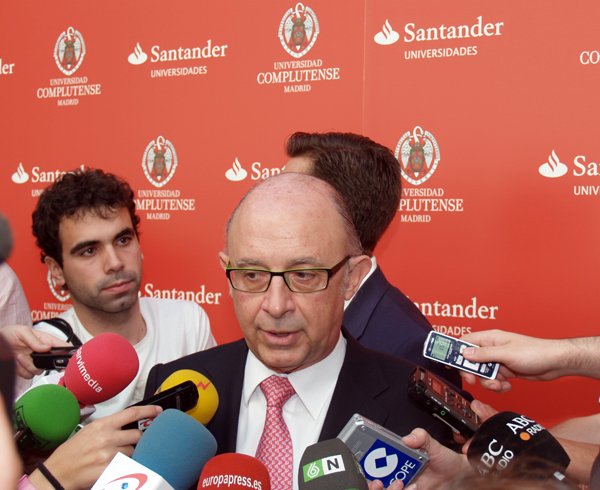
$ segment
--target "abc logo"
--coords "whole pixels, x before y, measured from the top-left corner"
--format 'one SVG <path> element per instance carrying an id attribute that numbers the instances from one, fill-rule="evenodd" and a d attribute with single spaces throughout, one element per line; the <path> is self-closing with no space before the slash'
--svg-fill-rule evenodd
<path id="1" fill-rule="evenodd" d="M 386 450 L 384 447 L 380 447 L 369 453 L 365 458 L 363 462 L 364 469 L 368 474 L 374 478 L 384 478 L 394 472 L 398 464 L 398 458 L 397 454 L 392 454 L 388 455 Z"/>

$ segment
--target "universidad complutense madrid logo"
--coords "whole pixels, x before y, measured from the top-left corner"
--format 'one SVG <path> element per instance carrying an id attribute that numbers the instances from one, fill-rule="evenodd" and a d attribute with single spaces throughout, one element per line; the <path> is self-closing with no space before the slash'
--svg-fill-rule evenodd
<path id="1" fill-rule="evenodd" d="M 54 56 L 57 66 L 65 75 L 70 76 L 81 66 L 86 52 L 84 39 L 80 32 L 71 27 L 62 32 L 59 36 L 54 49 Z"/>
<path id="2" fill-rule="evenodd" d="M 435 171 L 440 161 L 440 152 L 438 144 L 434 137 L 429 131 L 425 131 L 417 125 L 412 132 L 408 131 L 401 137 L 396 147 L 395 155 L 401 164 L 401 173 L 405 180 L 415 185 L 420 185 L 429 179 Z"/>
<path id="3" fill-rule="evenodd" d="M 177 167 L 177 155 L 173 144 L 160 135 L 156 140 L 152 140 L 147 146 L 144 153 L 142 164 L 144 173 L 149 181 L 156 187 L 161 188 L 171 180 Z"/>
<path id="4" fill-rule="evenodd" d="M 319 24 L 315 13 L 310 7 L 305 6 L 301 3 L 297 3 L 295 8 L 291 8 L 284 14 L 279 27 L 279 38 L 284 49 L 292 56 L 296 58 L 300 58 L 309 52 L 315 43 L 319 33 Z"/>

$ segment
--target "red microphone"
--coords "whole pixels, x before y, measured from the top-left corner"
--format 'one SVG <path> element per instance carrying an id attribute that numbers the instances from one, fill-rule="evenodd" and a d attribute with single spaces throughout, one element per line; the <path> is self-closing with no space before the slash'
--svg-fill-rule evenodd
<path id="1" fill-rule="evenodd" d="M 220 489 L 221 485 L 229 490 L 246 490 L 250 489 L 263 490 L 270 490 L 270 482 L 268 470 L 258 459 L 248 455 L 233 453 L 226 453 L 214 457 L 207 462 L 201 474 L 198 484 L 198 490 L 207 490 Z"/>
<path id="2" fill-rule="evenodd" d="M 61 383 L 73 393 L 78 401 L 84 405 L 94 405 L 105 401 L 115 396 L 125 389 L 137 375 L 139 367 L 139 359 L 133 346 L 123 337 L 114 333 L 104 333 L 94 337 L 79 348 L 69 361 Z"/>

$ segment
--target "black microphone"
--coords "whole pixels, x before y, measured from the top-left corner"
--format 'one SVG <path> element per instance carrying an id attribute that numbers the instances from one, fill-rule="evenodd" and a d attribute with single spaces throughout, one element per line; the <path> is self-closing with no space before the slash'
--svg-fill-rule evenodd
<path id="1" fill-rule="evenodd" d="M 534 478 L 549 479 L 555 483 L 560 483 L 565 488 L 576 488 L 565 480 L 563 473 L 571 462 L 567 453 L 557 440 L 543 427 L 533 420 L 513 412 L 506 411 L 498 413 L 484 422 L 474 436 L 468 450 L 467 457 L 472 467 L 481 474 L 497 476 L 505 473 L 528 479 Z"/>
<path id="2" fill-rule="evenodd" d="M 13 244 L 12 235 L 8 222 L 1 214 L 0 217 L 0 264 L 4 262 L 7 259 L 11 252 Z"/>
<path id="3" fill-rule="evenodd" d="M 368 485 L 361 468 L 351 451 L 340 439 L 332 439 L 314 444 L 306 448 L 299 465 L 298 484 L 299 490 L 347 490 L 351 489 L 362 490 L 368 490 Z"/>

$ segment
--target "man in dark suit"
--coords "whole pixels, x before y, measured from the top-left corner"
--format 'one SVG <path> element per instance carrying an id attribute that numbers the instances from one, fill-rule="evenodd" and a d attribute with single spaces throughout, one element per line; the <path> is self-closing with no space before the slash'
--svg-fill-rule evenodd
<path id="1" fill-rule="evenodd" d="M 375 247 L 397 213 L 401 194 L 400 164 L 390 150 L 366 137 L 351 133 L 305 133 L 299 132 L 292 135 L 286 143 L 286 151 L 290 159 L 284 171 L 305 173 L 326 181 L 340 193 L 349 207 L 364 254 L 371 258 L 371 269 L 356 294 L 346 306 L 343 322 L 345 327 L 363 346 L 407 359 L 450 381 L 460 388 L 461 379 L 457 370 L 447 368 L 422 356 L 423 345 L 428 334 L 432 329 L 430 323 L 410 299 L 388 282 L 373 254 Z"/>
<path id="2" fill-rule="evenodd" d="M 234 451 L 254 455 L 262 447 L 263 429 L 269 422 L 272 406 L 267 410 L 268 388 L 263 387 L 266 381 L 284 378 L 293 392 L 279 412 L 285 423 L 293 448 L 293 469 L 290 463 L 288 473 L 296 490 L 299 461 L 306 447 L 318 441 L 335 437 L 353 414 L 357 412 L 403 436 L 416 427 L 424 427 L 436 438 L 449 441 L 451 436 L 448 428 L 410 403 L 407 394 L 407 378 L 414 365 L 408 361 L 364 348 L 342 328 L 344 301 L 352 297 L 370 267 L 369 257 L 363 255 L 348 209 L 340 195 L 324 181 L 303 174 L 289 173 L 272 177 L 255 186 L 243 199 L 228 223 L 226 248 L 219 257 L 230 281 L 230 290 L 244 339 L 192 355 L 152 369 L 148 377 L 146 396 L 152 394 L 169 375 L 181 369 L 197 370 L 208 377 L 219 393 L 219 408 L 207 427 L 217 438 L 219 453 Z M 274 475 L 269 467 L 273 486 Z"/>

